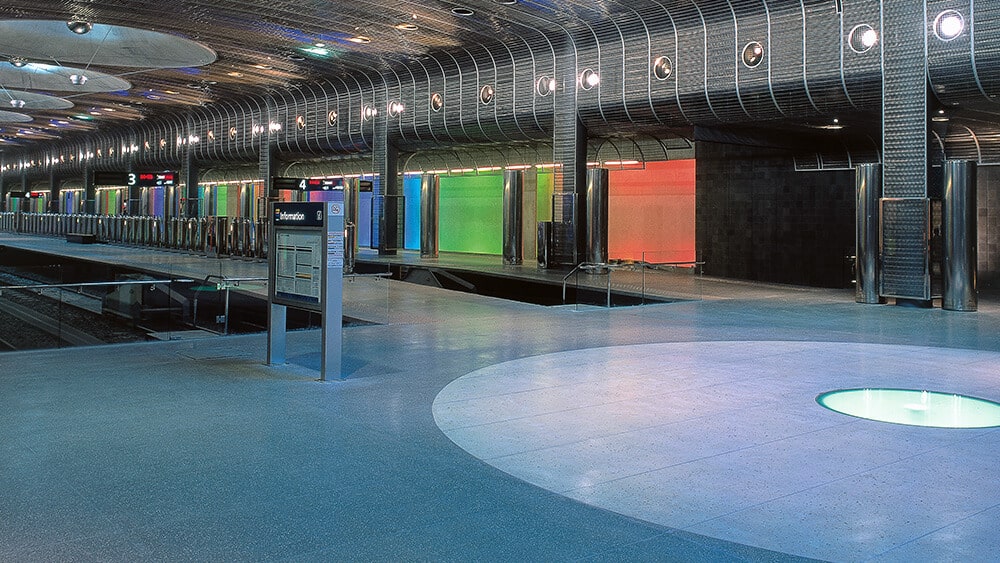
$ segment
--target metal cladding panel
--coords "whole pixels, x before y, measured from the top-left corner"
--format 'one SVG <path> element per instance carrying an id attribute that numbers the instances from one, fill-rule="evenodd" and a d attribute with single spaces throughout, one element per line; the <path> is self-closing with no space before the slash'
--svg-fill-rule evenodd
<path id="1" fill-rule="evenodd" d="M 887 197 L 925 197 L 927 192 L 928 131 L 927 122 L 928 95 L 925 74 L 923 0 L 894 0 L 883 5 L 885 20 L 894 22 L 893 26 L 887 27 L 883 35 L 883 154 L 884 173 L 883 192 Z"/>
<path id="2" fill-rule="evenodd" d="M 736 45 L 740 59 L 745 46 L 753 42 L 760 42 L 764 48 L 764 59 L 758 66 L 751 68 L 743 64 L 741 60 L 736 65 L 738 95 L 742 108 L 754 120 L 771 120 L 780 118 L 782 115 L 772 91 L 772 56 L 774 49 L 770 37 L 786 30 L 771 27 L 769 13 L 761 8 L 761 3 L 744 1 L 732 3 L 737 19 L 737 36 Z"/>
<path id="3" fill-rule="evenodd" d="M 880 202 L 881 227 L 880 240 L 881 269 L 880 274 L 880 296 L 927 300 L 931 298 L 928 265 L 929 256 L 928 239 L 930 232 L 930 204 L 927 198 L 883 198 Z"/>
<path id="4" fill-rule="evenodd" d="M 997 102 L 1000 95 L 1000 3 L 993 1 L 983 1 L 974 2 L 974 12 L 967 25 L 975 29 L 974 50 L 973 56 L 976 63 L 976 75 L 978 82 L 990 102 Z"/>
<path id="5" fill-rule="evenodd" d="M 685 4 L 672 12 L 677 28 L 678 54 L 675 63 L 675 71 L 680 109 L 686 120 L 693 123 L 704 121 L 717 121 L 718 119 L 712 110 L 708 99 L 705 80 L 707 61 L 706 57 L 707 43 L 705 24 L 695 4 Z"/>
<path id="6" fill-rule="evenodd" d="M 585 102 L 580 105 L 581 117 L 588 123 L 598 120 L 604 123 L 626 119 L 624 108 L 624 90 L 630 87 L 624 74 L 624 50 L 620 32 L 616 23 L 610 20 L 605 20 L 593 28 L 599 47 L 596 51 L 588 49 L 586 54 L 582 54 L 579 69 L 588 68 L 600 74 L 600 83 L 588 90 L 584 90 L 580 95 L 580 100 L 594 100 L 595 104 Z"/>
<path id="7" fill-rule="evenodd" d="M 670 26 L 664 11 L 654 16 L 654 21 L 647 21 L 643 15 L 636 13 L 620 24 L 623 45 L 625 50 L 624 59 L 624 94 L 625 115 L 630 121 L 640 123 L 663 123 L 663 119 L 656 114 L 652 100 L 652 90 L 655 82 L 661 82 L 653 77 L 652 66 L 653 61 L 650 32 L 652 26 Z M 634 37 L 629 41 L 624 38 Z M 671 61 L 675 57 L 671 53 Z"/>
<path id="8" fill-rule="evenodd" d="M 784 3 L 778 4 L 771 2 L 769 15 L 770 27 L 774 31 L 770 36 L 768 61 L 770 78 L 776 103 L 781 112 L 787 116 L 808 116 L 816 114 L 816 109 L 808 98 L 805 79 L 803 11 L 801 5 Z"/>
<path id="9" fill-rule="evenodd" d="M 804 1 L 804 52 L 805 74 L 809 100 L 823 115 L 834 115 L 850 103 L 846 95 L 842 76 L 840 55 L 841 29 L 840 16 L 837 12 L 835 1 Z"/>
<path id="10" fill-rule="evenodd" d="M 862 43 L 852 48 L 851 37 L 853 32 L 859 36 L 869 27 L 881 38 L 881 16 L 878 3 L 872 2 L 850 2 L 844 4 L 842 20 L 840 48 L 841 52 L 844 85 L 851 104 L 857 109 L 876 111 L 881 107 L 881 94 L 880 81 L 881 69 L 880 46 L 878 42 L 865 50 Z"/>
<path id="11" fill-rule="evenodd" d="M 738 67 L 742 65 L 739 58 L 743 47 L 737 45 L 736 19 L 731 7 L 725 3 L 707 3 L 701 7 L 704 18 L 708 21 L 705 56 L 707 57 L 705 86 L 712 111 L 721 122 L 737 122 L 746 121 L 749 116 L 741 104 L 736 86 Z"/>
<path id="12" fill-rule="evenodd" d="M 669 59 L 672 70 L 671 75 L 663 79 L 651 78 L 649 96 L 658 121 L 673 125 L 680 125 L 686 122 L 678 104 L 677 64 L 678 60 L 677 35 L 674 20 L 671 13 L 665 10 L 655 10 L 644 18 L 650 35 L 649 48 L 648 73 L 652 74 L 652 62 L 661 57 Z"/>
<path id="13" fill-rule="evenodd" d="M 951 104 L 983 98 L 984 94 L 981 90 L 977 78 L 973 55 L 972 34 L 967 30 L 954 39 L 944 41 L 935 35 L 935 22 L 937 15 L 946 10 L 955 10 L 967 17 L 971 13 L 969 0 L 927 0 L 927 19 L 926 26 L 927 44 L 928 78 L 937 97 L 945 104 Z"/>

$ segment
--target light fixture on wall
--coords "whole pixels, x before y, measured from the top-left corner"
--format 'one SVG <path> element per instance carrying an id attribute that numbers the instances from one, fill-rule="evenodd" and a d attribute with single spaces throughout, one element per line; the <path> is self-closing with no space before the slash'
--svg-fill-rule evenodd
<path id="1" fill-rule="evenodd" d="M 333 125 L 336 124 L 338 117 L 338 112 L 334 110 L 328 112 L 327 120 L 329 125 Z"/>
<path id="2" fill-rule="evenodd" d="M 79 35 L 83 35 L 88 33 L 93 29 L 93 24 L 87 21 L 81 20 L 71 20 L 66 23 L 68 29 L 75 34 Z"/>
<path id="3" fill-rule="evenodd" d="M 405 105 L 401 102 L 395 101 L 390 101 L 387 106 L 388 115 L 392 117 L 397 117 L 402 114 L 405 109 Z"/>
<path id="4" fill-rule="evenodd" d="M 27 60 L 21 57 L 11 57 L 9 61 L 14 67 L 21 68 L 27 64 Z"/>
<path id="5" fill-rule="evenodd" d="M 486 85 L 481 88 L 480 93 L 480 100 L 483 105 L 488 104 L 493 101 L 495 95 L 495 91 L 492 85 Z"/>
<path id="6" fill-rule="evenodd" d="M 598 73 L 587 67 L 580 75 L 580 85 L 582 89 L 589 90 L 596 86 L 600 83 L 600 77 Z"/>
<path id="7" fill-rule="evenodd" d="M 435 112 L 439 112 L 443 107 L 444 103 L 442 94 L 438 92 L 435 92 L 431 94 L 429 102 L 431 109 Z"/>
<path id="8" fill-rule="evenodd" d="M 860 54 L 868 51 L 878 43 L 878 33 L 869 24 L 861 24 L 854 27 L 850 32 L 848 36 L 848 44 L 853 51 Z"/>
<path id="9" fill-rule="evenodd" d="M 936 17 L 934 24 L 934 31 L 936 36 L 943 41 L 950 41 L 961 35 L 965 28 L 965 21 L 962 15 L 958 12 L 954 10 L 945 10 Z"/>
<path id="10" fill-rule="evenodd" d="M 657 57 L 653 62 L 653 75 L 659 80 L 667 80 L 672 74 L 672 61 L 666 56 Z"/>
<path id="11" fill-rule="evenodd" d="M 556 80 L 547 76 L 543 76 L 538 79 L 536 86 L 536 90 L 539 95 L 543 97 L 547 96 L 556 90 Z"/>
<path id="12" fill-rule="evenodd" d="M 754 41 L 747 44 L 744 48 L 742 54 L 742 63 L 749 68 L 753 68 L 759 65 L 764 59 L 764 47 L 760 42 Z"/>

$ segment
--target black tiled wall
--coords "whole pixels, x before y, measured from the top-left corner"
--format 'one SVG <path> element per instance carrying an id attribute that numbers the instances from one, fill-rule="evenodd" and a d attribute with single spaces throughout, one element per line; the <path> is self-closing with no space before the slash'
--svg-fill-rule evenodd
<path id="1" fill-rule="evenodd" d="M 978 167 L 977 203 L 978 211 L 977 225 L 978 229 L 978 275 L 977 280 L 979 288 L 995 288 L 1000 287 L 1000 167 L 992 166 Z"/>
<path id="2" fill-rule="evenodd" d="M 823 287 L 850 287 L 853 276 L 850 263 L 846 257 L 854 254 L 855 174 L 851 171 L 796 172 L 791 154 L 777 149 L 699 142 L 696 146 L 696 241 L 699 259 L 705 261 L 704 272 L 708 275 L 751 280 Z"/>

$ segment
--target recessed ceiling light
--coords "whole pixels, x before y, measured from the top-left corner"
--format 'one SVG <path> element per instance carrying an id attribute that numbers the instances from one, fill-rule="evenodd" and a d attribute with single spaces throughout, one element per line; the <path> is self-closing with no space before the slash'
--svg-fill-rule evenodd
<path id="1" fill-rule="evenodd" d="M 401 23 L 394 26 L 396 29 L 406 31 L 415 31 L 419 28 L 417 25 L 410 23 Z"/>
<path id="2" fill-rule="evenodd" d="M 456 7 L 451 10 L 454 15 L 461 16 L 465 17 L 474 15 L 474 11 L 468 8 L 464 7 Z"/>
<path id="3" fill-rule="evenodd" d="M 316 42 L 318 43 L 314 43 L 313 45 L 318 48 L 322 48 L 326 47 L 326 44 L 322 42 Z"/>
<path id="4" fill-rule="evenodd" d="M 88 80 L 86 76 L 81 74 L 74 74 L 69 76 L 70 82 L 74 85 L 81 86 L 85 84 Z"/>
<path id="5" fill-rule="evenodd" d="M 25 101 L 20 99 L 11 99 L 10 101 L 10 105 L 15 108 L 23 108 L 25 105 Z"/>
<path id="6" fill-rule="evenodd" d="M 355 43 L 362 44 L 367 44 L 371 42 L 371 38 L 367 36 L 356 36 L 348 39 L 348 41 Z"/>
<path id="7" fill-rule="evenodd" d="M 264 64 L 256 64 L 252 67 L 262 70 L 272 70 L 273 66 L 272 65 Z"/>
<path id="8" fill-rule="evenodd" d="M 306 60 L 304 56 L 293 53 L 291 53 L 287 55 L 288 60 L 296 61 L 297 62 Z"/>
<path id="9" fill-rule="evenodd" d="M 238 78 L 243 77 L 243 73 L 237 71 L 227 72 L 227 76 Z"/>
<path id="10" fill-rule="evenodd" d="M 493 0 L 497 3 L 503 5 L 513 5 L 517 3 L 517 0 Z"/>

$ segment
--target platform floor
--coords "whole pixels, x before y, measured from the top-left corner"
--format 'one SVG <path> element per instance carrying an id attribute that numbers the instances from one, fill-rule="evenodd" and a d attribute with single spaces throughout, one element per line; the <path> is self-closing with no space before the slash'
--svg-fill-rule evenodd
<path id="1" fill-rule="evenodd" d="M 805 557 L 839 561 L 994 560 L 1000 549 L 995 531 L 1000 515 L 1000 430 L 918 429 L 856 419 L 823 410 L 814 396 L 841 386 L 914 386 L 1000 399 L 1000 305 L 986 299 L 977 313 L 854 304 L 850 292 L 719 282 L 720 294 L 693 301 L 616 309 L 536 306 L 396 282 L 383 283 L 389 323 L 344 328 L 345 380 L 317 383 L 319 332 L 290 333 L 288 365 L 263 366 L 264 336 L 256 335 L 0 354 L 0 561 L 250 560 L 255 561 L 427 560 L 564 561 L 782 561 Z"/>

